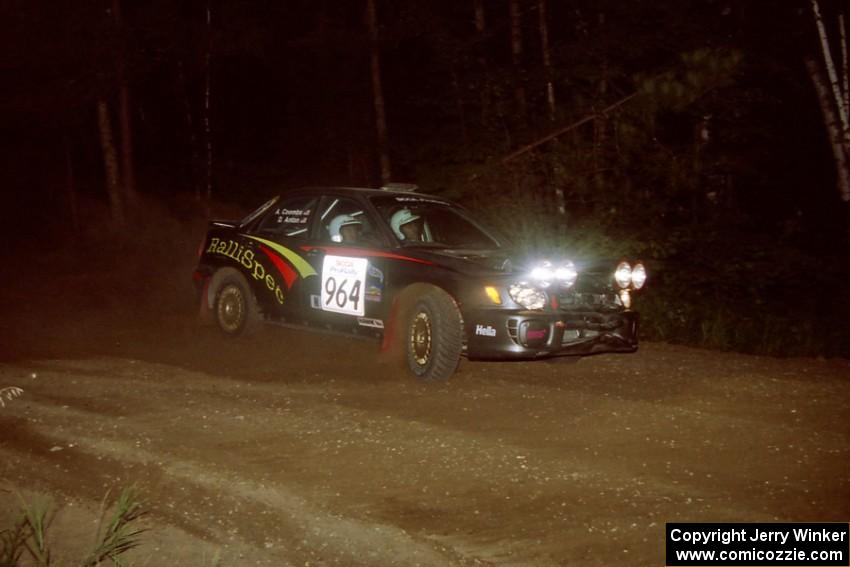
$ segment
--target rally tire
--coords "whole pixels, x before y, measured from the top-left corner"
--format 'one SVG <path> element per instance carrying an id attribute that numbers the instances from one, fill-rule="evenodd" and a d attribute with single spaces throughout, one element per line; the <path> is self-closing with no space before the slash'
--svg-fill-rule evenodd
<path id="1" fill-rule="evenodd" d="M 249 285 L 243 276 L 235 270 L 225 269 L 214 278 L 216 282 L 212 304 L 213 317 L 217 326 L 224 335 L 231 337 L 245 336 L 256 332 L 260 325 L 261 318 L 256 299 Z"/>
<path id="2" fill-rule="evenodd" d="M 457 305 L 447 293 L 437 288 L 433 288 L 415 298 L 406 312 L 404 319 L 403 345 L 407 367 L 417 378 L 429 381 L 446 380 L 453 375 L 459 364 L 463 342 L 462 321 Z"/>

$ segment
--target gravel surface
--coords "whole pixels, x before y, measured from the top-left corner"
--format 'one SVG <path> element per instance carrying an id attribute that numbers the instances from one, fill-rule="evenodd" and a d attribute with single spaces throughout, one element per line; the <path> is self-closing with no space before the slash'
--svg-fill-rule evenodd
<path id="1" fill-rule="evenodd" d="M 0 410 L 0 487 L 33 498 L 48 494 L 61 506 L 50 536 L 56 551 L 70 557 L 82 553 L 91 537 L 105 492 L 138 485 L 146 508 L 144 545 L 133 552 L 137 560 L 154 564 L 199 565 L 219 551 L 224 565 L 663 565 L 665 521 L 845 521 L 850 515 L 850 362 L 770 359 L 646 343 L 637 354 L 585 358 L 571 363 L 465 363 L 449 383 L 421 384 L 375 359 L 374 344 L 271 327 L 252 340 L 230 341 L 176 319 L 148 326 L 89 323 L 98 333 L 72 334 L 62 327 L 48 331 L 42 344 L 17 345 L 0 366 L 0 385 L 20 386 L 25 393 Z M 0 492 L 0 520 L 10 522 L 17 498 Z"/>
<path id="2" fill-rule="evenodd" d="M 21 503 L 53 499 L 58 509 L 47 540 L 60 564 L 71 564 L 91 548 L 104 496 L 137 485 L 146 511 L 142 545 L 130 553 L 138 565 L 209 565 L 217 552 L 223 566 L 390 565 L 664 565 L 664 522 L 848 521 L 850 509 L 850 361 L 765 358 L 645 342 L 636 354 L 596 356 L 550 363 L 462 363 L 460 371 L 447 383 L 420 383 L 376 356 L 376 344 L 270 326 L 250 340 L 230 340 L 195 324 L 189 277 L 196 238 L 185 238 L 179 256 L 171 246 L 151 246 L 147 263 L 125 263 L 117 273 L 107 261 L 65 261 L 66 271 L 56 272 L 61 254 L 45 262 L 46 270 L 20 260 L 3 265 L 29 265 L 29 277 L 6 280 L 0 290 L 0 388 L 17 385 L 25 392 L 0 408 L 0 529 L 11 524 Z"/>

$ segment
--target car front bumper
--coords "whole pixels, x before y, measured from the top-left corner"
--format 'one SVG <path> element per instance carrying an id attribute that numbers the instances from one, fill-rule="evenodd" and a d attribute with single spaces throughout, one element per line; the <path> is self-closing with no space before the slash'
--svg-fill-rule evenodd
<path id="1" fill-rule="evenodd" d="M 511 311 L 484 309 L 464 314 L 467 341 L 466 354 L 468 358 L 485 360 L 514 359 L 520 360 L 575 355 L 583 355 L 610 352 L 635 352 L 638 344 L 637 336 L 639 319 L 638 312 L 624 311 L 606 313 L 591 311 L 562 311 L 546 313 L 526 311 Z"/>

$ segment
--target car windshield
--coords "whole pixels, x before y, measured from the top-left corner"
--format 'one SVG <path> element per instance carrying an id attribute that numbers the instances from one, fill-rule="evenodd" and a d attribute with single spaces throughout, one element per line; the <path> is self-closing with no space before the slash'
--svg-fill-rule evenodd
<path id="1" fill-rule="evenodd" d="M 279 200 L 280 196 L 276 195 L 270 199 L 258 208 L 250 213 L 240 221 L 240 225 L 244 226 L 249 224 L 255 220 L 266 211 L 275 203 Z"/>
<path id="2" fill-rule="evenodd" d="M 403 245 L 414 246 L 432 246 L 446 248 L 473 249 L 493 249 L 500 248 L 499 241 L 466 216 L 463 211 L 446 202 L 424 196 L 409 195 L 386 195 L 372 198 L 373 203 L 396 237 Z"/>

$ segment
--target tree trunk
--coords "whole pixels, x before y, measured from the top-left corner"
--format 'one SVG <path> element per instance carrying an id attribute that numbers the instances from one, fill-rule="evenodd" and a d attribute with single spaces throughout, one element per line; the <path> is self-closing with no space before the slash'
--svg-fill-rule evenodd
<path id="1" fill-rule="evenodd" d="M 456 70 L 452 67 L 451 73 L 453 90 L 454 90 L 460 128 L 461 128 L 461 136 L 465 147 L 469 147 L 470 142 L 466 119 L 466 115 L 463 98 L 463 93 L 461 89 L 460 84 Z"/>
<path id="2" fill-rule="evenodd" d="M 373 96 L 380 167 L 381 182 L 384 186 L 391 181 L 391 170 L 388 150 L 387 123 L 386 125 L 385 106 L 382 88 L 380 65 L 380 51 L 378 37 L 378 27 L 375 0 L 367 0 L 367 23 L 369 31 L 371 55 L 370 59 Z"/>
<path id="3" fill-rule="evenodd" d="M 474 0 L 475 26 L 479 36 L 479 40 L 483 39 L 483 35 L 485 30 L 486 24 L 483 0 Z"/>
<path id="4" fill-rule="evenodd" d="M 110 206 L 111 214 L 114 224 L 121 229 L 125 223 L 125 217 L 124 206 L 120 184 L 120 173 L 116 150 L 113 138 L 110 114 L 106 101 L 102 99 L 97 103 L 98 119 L 98 126 L 103 159 L 107 193 Z"/>
<path id="5" fill-rule="evenodd" d="M 195 200 L 199 203 L 202 199 L 202 192 L 200 182 L 201 158 L 201 154 L 195 129 L 195 121 L 188 90 L 183 61 L 178 59 L 177 66 L 177 70 L 178 96 L 182 105 L 189 146 L 190 156 L 190 169 L 189 174 Z"/>
<path id="6" fill-rule="evenodd" d="M 132 135 L 132 124 L 130 96 L 130 91 L 126 83 L 121 85 L 119 92 L 119 115 L 121 138 L 121 146 L 122 184 L 125 200 L 129 205 L 133 205 L 136 201 L 136 196 L 134 166 Z"/>
<path id="7" fill-rule="evenodd" d="M 847 148 L 844 144 L 844 137 L 840 120 L 836 115 L 830 93 L 830 88 L 817 63 L 811 59 L 806 59 L 805 63 L 815 89 L 832 150 L 836 169 L 837 183 L 838 192 L 842 201 L 850 202 L 850 172 Z"/>
<path id="8" fill-rule="evenodd" d="M 511 42 L 511 46 L 512 60 L 516 77 L 515 95 L 518 113 L 521 120 L 524 124 L 527 114 L 527 109 L 525 88 L 522 73 L 522 24 L 519 0 L 510 0 Z"/>
<path id="9" fill-rule="evenodd" d="M 541 41 L 541 48 L 544 68 L 546 79 L 546 97 L 550 121 L 555 121 L 555 95 L 552 75 L 551 52 L 549 42 L 547 15 L 547 5 L 546 0 L 538 0 L 539 26 L 539 30 Z"/>
<path id="10" fill-rule="evenodd" d="M 842 13 L 839 17 L 840 35 L 840 43 L 842 58 L 842 88 L 843 98 L 842 102 L 845 115 L 850 116 L 850 64 L 848 64 L 848 53 L 847 40 L 844 15 Z"/>
<path id="11" fill-rule="evenodd" d="M 212 195 L 213 177 L 213 145 L 211 133 L 211 60 L 213 46 L 212 42 L 211 15 L 211 0 L 207 0 L 206 5 L 206 24 L 207 40 L 205 60 L 204 114 L 203 118 L 206 156 L 205 173 L 205 191 L 204 198 L 207 204 L 207 210 L 209 208 Z"/>
<path id="12" fill-rule="evenodd" d="M 485 126 L 490 118 L 491 104 L 491 92 L 492 92 L 489 69 L 487 61 L 485 41 L 486 25 L 484 6 L 484 0 L 474 0 L 475 27 L 477 36 L 477 56 L 478 66 L 483 78 L 481 88 L 479 89 L 481 117 L 481 125 Z"/>
<path id="13" fill-rule="evenodd" d="M 121 153 L 122 190 L 125 204 L 130 207 L 136 201 L 132 135 L 132 122 L 131 99 L 126 70 L 126 62 L 124 28 L 121 12 L 120 0 L 113 0 L 112 6 L 113 10 L 113 16 L 118 33 L 120 43 L 118 47 L 116 56 L 117 60 L 116 64 L 119 84 L 119 112 L 118 112 L 121 143 L 120 147 Z"/>
<path id="14" fill-rule="evenodd" d="M 829 80 L 829 86 L 834 97 L 842 130 L 844 131 L 845 143 L 850 140 L 850 127 L 848 127 L 848 116 L 845 110 L 844 96 L 841 92 L 841 88 L 831 51 L 826 30 L 817 0 L 811 0 L 812 7 L 816 25 L 818 32 L 827 73 Z"/>
<path id="15" fill-rule="evenodd" d="M 72 228 L 75 235 L 79 235 L 79 220 L 76 189 L 71 148 L 69 138 L 66 132 L 63 137 L 65 158 L 66 178 L 66 193 Z"/>
<path id="16" fill-rule="evenodd" d="M 538 0 L 539 32 L 541 43 L 541 48 L 546 84 L 546 97 L 549 121 L 554 123 L 556 116 L 555 96 L 552 72 L 547 15 L 547 0 Z M 566 230 L 566 202 L 564 189 L 558 176 L 550 175 L 552 182 L 552 195 L 554 199 L 555 210 L 558 218 L 558 229 L 563 234 Z"/>

